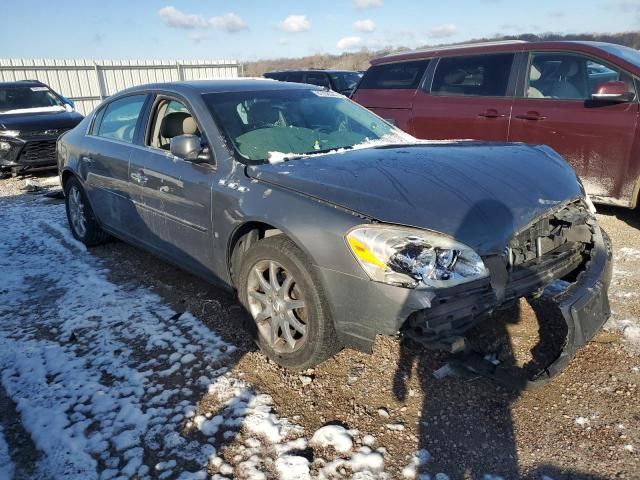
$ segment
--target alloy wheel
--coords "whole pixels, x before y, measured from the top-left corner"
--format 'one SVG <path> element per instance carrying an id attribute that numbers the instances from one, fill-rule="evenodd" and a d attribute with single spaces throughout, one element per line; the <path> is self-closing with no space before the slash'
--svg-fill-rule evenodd
<path id="1" fill-rule="evenodd" d="M 292 353 L 300 349 L 307 339 L 307 313 L 300 286 L 290 272 L 285 269 L 280 263 L 272 260 L 263 260 L 256 263 L 251 270 L 247 282 L 247 291 L 249 310 L 255 321 L 260 335 L 267 341 L 272 349 L 279 353 Z"/>
<path id="2" fill-rule="evenodd" d="M 85 206 L 80 189 L 74 184 L 69 191 L 68 207 L 71 224 L 77 236 L 81 238 L 85 237 L 87 230 L 87 225 L 85 211 Z"/>

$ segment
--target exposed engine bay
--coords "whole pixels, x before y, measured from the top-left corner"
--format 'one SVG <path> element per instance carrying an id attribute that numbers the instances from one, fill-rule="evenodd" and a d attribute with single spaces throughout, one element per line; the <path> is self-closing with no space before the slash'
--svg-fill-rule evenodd
<path id="1" fill-rule="evenodd" d="M 491 271 L 491 278 L 468 284 L 463 287 L 437 291 L 431 307 L 413 313 L 404 324 L 402 333 L 428 348 L 444 350 L 454 353 L 463 353 L 468 348 L 464 333 L 498 310 L 509 307 L 523 297 L 535 298 L 541 296 L 546 286 L 555 280 L 564 280 L 567 287 L 565 292 L 557 296 L 556 301 L 560 306 L 560 298 L 568 298 L 577 287 L 583 274 L 588 270 L 595 250 L 596 235 L 603 238 L 592 214 L 583 202 L 575 202 L 566 205 L 554 212 L 536 220 L 525 229 L 515 234 L 502 256 L 482 258 Z"/>

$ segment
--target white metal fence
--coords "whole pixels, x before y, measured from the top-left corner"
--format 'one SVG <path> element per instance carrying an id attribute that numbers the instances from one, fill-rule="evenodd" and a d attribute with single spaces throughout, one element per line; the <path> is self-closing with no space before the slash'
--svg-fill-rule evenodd
<path id="1" fill-rule="evenodd" d="M 13 81 L 29 79 L 42 81 L 62 95 L 73 100 L 78 111 L 85 114 L 92 110 L 102 99 L 125 88 L 146 83 L 186 80 L 239 77 L 239 65 L 236 61 L 204 60 L 182 61 L 152 60 L 139 60 L 111 61 L 36 59 L 0 59 L 0 81 Z"/>

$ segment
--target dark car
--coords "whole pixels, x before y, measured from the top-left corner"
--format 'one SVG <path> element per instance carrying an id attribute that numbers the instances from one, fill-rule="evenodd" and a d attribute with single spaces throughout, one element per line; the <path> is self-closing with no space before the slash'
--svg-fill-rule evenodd
<path id="1" fill-rule="evenodd" d="M 370 351 L 377 334 L 393 335 L 400 329 L 429 346 L 454 350 L 462 346 L 465 332 L 499 307 L 524 296 L 537 295 L 554 279 L 564 279 L 571 284 L 558 300 L 570 333 L 563 352 L 549 370 L 558 369 L 602 324 L 609 315 L 607 295 L 611 272 L 610 242 L 597 224 L 577 175 L 562 158 L 546 146 L 479 142 L 421 143 L 343 96 L 309 85 L 253 80 L 221 80 L 158 84 L 135 87 L 112 96 L 58 142 L 60 172 L 72 234 L 87 245 L 97 245 L 112 235 L 144 248 L 185 269 L 237 290 L 240 300 L 255 321 L 257 340 L 266 355 L 286 367 L 305 368 L 319 363 L 344 346 Z"/>
<path id="2" fill-rule="evenodd" d="M 640 190 L 640 133 L 638 91 L 640 87 L 640 51 L 610 43 L 558 41 L 554 42 L 502 42 L 458 46 L 397 54 L 375 59 L 353 96 L 355 100 L 419 138 L 438 139 L 463 138 L 547 144 L 566 158 L 582 179 L 586 189 L 594 201 L 635 208 Z"/>
<path id="3" fill-rule="evenodd" d="M 276 80 L 289 82 L 310 84 L 324 87 L 342 94 L 348 97 L 353 91 L 362 77 L 362 72 L 343 70 L 331 70 L 303 69 L 301 70 L 293 70 L 273 71 L 265 73 L 264 77 Z"/>
<path id="4" fill-rule="evenodd" d="M 74 111 L 72 102 L 52 90 L 46 85 L 38 81 L 18 81 L 14 82 L 0 82 L 0 175 L 5 175 L 11 171 L 15 173 L 30 169 L 56 166 L 56 140 L 61 134 L 74 127 L 82 120 L 83 116 Z"/>

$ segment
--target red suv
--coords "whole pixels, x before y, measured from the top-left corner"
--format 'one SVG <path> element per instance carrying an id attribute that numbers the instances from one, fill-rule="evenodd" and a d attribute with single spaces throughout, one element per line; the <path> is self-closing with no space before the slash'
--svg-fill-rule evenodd
<path id="1" fill-rule="evenodd" d="M 534 43 L 511 41 L 450 47 L 396 54 L 373 60 L 352 98 L 418 138 L 431 139 L 474 139 L 523 142 L 549 145 L 562 154 L 581 177 L 586 189 L 594 201 L 636 208 L 640 184 L 640 138 L 638 92 L 640 88 L 640 51 L 614 44 L 590 42 L 546 42 Z"/>

